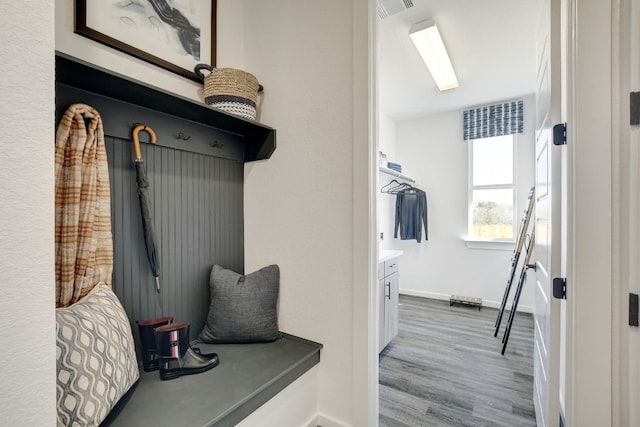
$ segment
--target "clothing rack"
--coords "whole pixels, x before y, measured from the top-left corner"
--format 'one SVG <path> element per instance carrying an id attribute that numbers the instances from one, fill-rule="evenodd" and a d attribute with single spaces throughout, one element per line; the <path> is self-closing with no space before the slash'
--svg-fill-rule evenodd
<path id="1" fill-rule="evenodd" d="M 388 183 L 384 185 L 380 188 L 380 193 L 391 194 L 396 194 L 402 190 L 408 190 L 410 189 L 423 191 L 419 188 L 406 182 L 401 182 L 394 178 Z"/>
<path id="2" fill-rule="evenodd" d="M 394 233 L 394 238 L 397 238 L 399 230 L 401 240 L 410 240 L 414 239 L 419 243 L 423 237 L 422 230 L 424 225 L 424 239 L 428 240 L 427 209 L 427 202 L 426 193 L 419 188 L 406 182 L 401 182 L 394 178 L 389 182 L 380 188 L 380 193 L 396 195 L 395 210 Z"/>
<path id="3" fill-rule="evenodd" d="M 395 178 L 398 178 L 411 183 L 416 183 L 416 180 L 408 176 L 391 169 L 383 166 L 379 166 L 379 171 L 391 176 Z"/>

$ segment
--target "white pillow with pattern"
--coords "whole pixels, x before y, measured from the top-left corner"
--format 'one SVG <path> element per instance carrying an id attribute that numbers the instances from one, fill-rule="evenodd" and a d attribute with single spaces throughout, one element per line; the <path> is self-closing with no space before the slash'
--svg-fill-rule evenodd
<path id="1" fill-rule="evenodd" d="M 134 342 L 128 318 L 118 298 L 107 285 L 100 283 L 81 300 L 69 307 L 56 309 L 57 379 L 56 385 L 58 420 L 58 426 L 98 426 L 119 400 L 139 378 L 139 373 Z"/>

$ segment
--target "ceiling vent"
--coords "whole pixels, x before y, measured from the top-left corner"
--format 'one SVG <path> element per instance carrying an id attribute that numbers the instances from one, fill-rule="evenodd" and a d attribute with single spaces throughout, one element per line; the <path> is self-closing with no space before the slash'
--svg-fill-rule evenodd
<path id="1" fill-rule="evenodd" d="M 383 19 L 387 17 L 398 13 L 414 6 L 412 0 L 379 0 L 377 7 L 377 13 L 379 18 Z"/>

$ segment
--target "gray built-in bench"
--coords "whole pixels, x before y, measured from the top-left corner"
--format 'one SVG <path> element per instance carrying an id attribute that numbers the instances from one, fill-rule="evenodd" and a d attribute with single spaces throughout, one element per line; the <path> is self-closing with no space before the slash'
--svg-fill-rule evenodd
<path id="1" fill-rule="evenodd" d="M 243 171 L 245 162 L 268 159 L 276 148 L 275 130 L 257 122 L 242 119 L 199 103 L 59 53 L 56 57 L 56 110 L 57 123 L 69 104 L 81 102 L 91 105 L 100 113 L 103 121 L 110 177 L 114 247 L 113 288 L 129 317 L 135 341 L 139 345 L 138 329 L 134 321 L 170 315 L 177 321 L 191 321 L 191 339 L 195 339 L 205 323 L 209 302 L 208 274 L 215 263 L 241 273 L 244 265 L 243 194 Z M 160 382 L 158 372 L 142 373 L 139 382 L 124 396 L 105 421 L 104 426 L 231 426 L 236 424 L 319 362 L 321 344 L 285 334 L 276 342 L 253 344 L 199 345 L 203 352 L 218 352 L 221 364 L 208 372 Z M 158 137 L 158 144 L 151 146 L 141 137 L 142 152 L 149 179 L 161 260 L 161 294 L 157 296 L 146 259 L 136 192 L 131 131 L 137 122 L 153 127 Z"/>
<path id="2" fill-rule="evenodd" d="M 169 381 L 160 381 L 158 372 L 141 372 L 140 381 L 117 405 L 104 422 L 102 426 L 125 427 L 160 426 L 234 426 L 243 419 L 294 381 L 319 362 L 322 345 L 284 333 L 282 338 L 274 342 L 253 344 L 198 345 L 204 353 L 216 351 L 220 358 L 220 364 L 212 370 L 196 375 L 185 376 Z"/>

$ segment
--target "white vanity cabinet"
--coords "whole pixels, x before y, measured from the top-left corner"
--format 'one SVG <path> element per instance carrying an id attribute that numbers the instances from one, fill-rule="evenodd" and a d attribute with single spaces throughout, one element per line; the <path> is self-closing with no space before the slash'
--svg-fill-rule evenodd
<path id="1" fill-rule="evenodd" d="M 402 255 L 402 251 L 380 251 L 380 257 L 378 267 L 378 285 L 379 317 L 378 321 L 379 329 L 379 352 L 383 350 L 398 333 L 398 314 L 399 292 L 399 256 Z"/>

